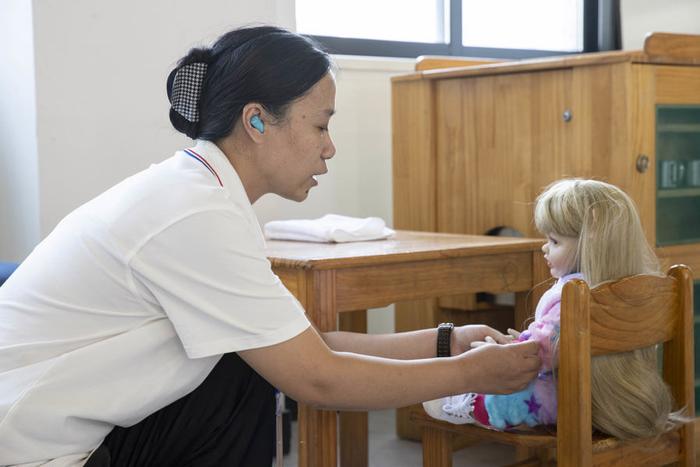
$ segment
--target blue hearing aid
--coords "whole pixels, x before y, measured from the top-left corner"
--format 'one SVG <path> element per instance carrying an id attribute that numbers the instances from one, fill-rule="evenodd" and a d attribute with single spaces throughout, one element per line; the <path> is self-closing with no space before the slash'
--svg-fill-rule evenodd
<path id="1" fill-rule="evenodd" d="M 260 133 L 264 133 L 264 125 L 262 121 L 259 116 L 260 115 L 253 115 L 255 116 L 251 117 L 250 122 L 251 126 L 258 130 Z"/>

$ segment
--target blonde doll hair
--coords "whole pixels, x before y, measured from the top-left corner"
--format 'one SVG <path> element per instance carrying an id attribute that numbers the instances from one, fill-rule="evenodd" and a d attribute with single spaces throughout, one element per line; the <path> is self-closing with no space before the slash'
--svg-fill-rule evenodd
<path id="1" fill-rule="evenodd" d="M 596 180 L 566 179 L 552 183 L 537 199 L 535 209 L 535 222 L 538 230 L 544 234 L 554 233 L 562 236 L 578 238 L 577 248 L 571 260 L 571 272 L 581 272 L 589 286 L 593 287 L 603 282 L 637 274 L 660 274 L 658 260 L 645 238 L 634 203 L 623 191 L 612 185 Z M 672 399 L 668 388 L 657 370 L 656 346 L 628 352 L 597 357 L 592 360 L 591 372 L 592 422 L 596 429 L 622 439 L 653 436 L 667 430 L 684 418 L 678 413 L 672 413 Z"/>

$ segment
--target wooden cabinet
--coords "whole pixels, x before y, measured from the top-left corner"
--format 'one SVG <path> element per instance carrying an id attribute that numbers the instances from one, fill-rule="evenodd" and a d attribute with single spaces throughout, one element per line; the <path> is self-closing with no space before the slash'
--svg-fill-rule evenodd
<path id="1" fill-rule="evenodd" d="M 667 108 L 699 109 L 676 128 L 680 133 L 698 131 L 697 152 L 677 156 L 689 161 L 700 156 L 700 36 L 653 34 L 646 39 L 644 51 L 600 53 L 422 71 L 392 78 L 393 168 L 393 224 L 400 229 L 477 234 L 484 234 L 497 227 L 512 227 L 527 236 L 539 236 L 532 220 L 533 201 L 546 185 L 557 179 L 570 176 L 599 178 L 621 187 L 634 199 L 639 209 L 645 233 L 666 264 L 684 262 L 700 275 L 700 231 L 680 242 L 657 242 L 657 219 L 700 217 L 700 207 L 693 213 L 693 195 L 700 203 L 700 190 L 688 190 L 678 196 L 685 197 L 687 206 L 681 214 L 669 214 L 657 191 L 658 167 L 663 159 L 676 157 L 658 153 L 667 149 L 659 146 L 657 112 Z M 396 330 L 437 325 L 441 318 L 440 306 L 435 302 L 397 305 Z M 440 304 L 460 308 L 474 308 L 474 300 L 443 298 Z"/>

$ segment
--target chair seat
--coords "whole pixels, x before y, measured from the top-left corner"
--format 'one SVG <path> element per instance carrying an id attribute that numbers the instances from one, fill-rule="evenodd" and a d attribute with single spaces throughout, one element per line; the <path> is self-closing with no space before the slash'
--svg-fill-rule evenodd
<path id="1" fill-rule="evenodd" d="M 625 441 L 598 432 L 593 434 L 592 449 L 595 464 L 611 465 L 628 465 L 636 459 L 640 459 L 643 465 L 662 465 L 677 460 L 680 443 L 680 433 L 675 429 L 659 437 Z M 420 405 L 410 410 L 410 419 L 420 426 L 433 428 L 446 432 L 469 436 L 482 440 L 534 449 L 547 448 L 556 448 L 557 444 L 556 433 L 556 427 L 550 426 L 531 428 L 526 427 L 510 430 L 506 432 L 492 430 L 469 424 L 459 425 L 435 419 L 429 416 Z M 624 460 L 623 464 L 618 463 Z"/>
<path id="2" fill-rule="evenodd" d="M 506 444 L 531 448 L 556 448 L 556 431 L 554 427 L 546 427 L 529 429 L 527 428 L 510 430 L 506 432 L 492 430 L 469 424 L 459 425 L 435 419 L 428 415 L 420 405 L 410 411 L 410 419 L 418 424 L 422 426 L 436 428 L 448 432 L 476 437 L 482 440 L 486 440 Z"/>

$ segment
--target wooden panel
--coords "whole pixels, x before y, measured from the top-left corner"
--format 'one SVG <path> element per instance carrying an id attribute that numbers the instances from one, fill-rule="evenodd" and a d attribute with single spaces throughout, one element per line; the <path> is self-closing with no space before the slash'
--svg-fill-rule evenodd
<path id="1" fill-rule="evenodd" d="M 435 231 L 435 170 L 433 130 L 434 118 L 432 82 L 424 81 L 411 81 L 409 82 L 395 82 L 392 87 L 392 136 L 393 210 L 394 226 L 399 229 Z"/>
<path id="2" fill-rule="evenodd" d="M 464 110 L 472 107 L 474 102 L 474 80 L 442 80 L 436 83 L 436 129 L 436 152 L 437 184 L 436 188 L 437 206 L 437 230 L 441 232 L 458 233 L 477 233 L 478 189 L 474 176 L 477 172 L 477 157 L 473 146 L 476 139 L 476 129 L 472 122 L 466 125 Z M 468 310 L 476 309 L 476 295 L 470 294 L 458 296 L 442 297 L 439 302 L 441 307 Z"/>
<path id="3" fill-rule="evenodd" d="M 478 187 L 478 205 L 476 231 L 483 233 L 500 226 L 511 227 L 527 235 L 534 232 L 531 222 L 532 198 L 532 123 L 531 114 L 532 106 L 531 85 L 537 78 L 531 76 L 508 76 L 476 80 L 475 105 L 468 110 L 467 122 L 475 127 L 476 139 L 473 146 L 478 162 L 477 170 L 471 179 Z M 461 207 L 453 205 L 453 212 Z"/>
<path id="4" fill-rule="evenodd" d="M 557 57 L 547 57 L 471 66 L 467 67 L 441 70 L 432 70 L 393 77 L 392 83 L 423 79 L 428 80 L 436 80 L 473 77 L 478 76 L 495 76 L 509 74 L 532 73 L 581 67 L 621 63 L 658 61 L 664 63 L 688 63 L 688 59 L 675 59 L 668 57 L 652 59 L 639 51 L 613 51 L 601 53 L 573 54 Z"/>
<path id="5" fill-rule="evenodd" d="M 644 276 L 627 278 L 613 283 L 604 284 L 594 289 L 591 293 L 590 315 L 591 343 L 591 354 L 596 355 L 628 351 L 667 341 L 675 337 L 677 331 L 676 308 L 676 290 L 678 286 L 674 280 L 663 277 Z"/>
<path id="6" fill-rule="evenodd" d="M 436 127 L 436 156 L 437 178 L 436 194 L 437 198 L 437 230 L 441 232 L 477 234 L 478 188 L 476 179 L 477 167 L 477 149 L 474 144 L 478 137 L 475 121 L 469 117 L 474 106 L 475 94 L 474 80 L 445 80 L 436 83 L 436 118 L 439 123 Z"/>
<path id="7" fill-rule="evenodd" d="M 529 236 L 537 235 L 532 220 L 532 201 L 543 186 L 564 175 L 570 175 L 567 165 L 572 159 L 570 153 L 572 127 L 563 121 L 562 115 L 570 106 L 571 70 L 560 70 L 540 73 L 449 80 L 436 84 L 436 107 L 440 125 L 436 129 L 436 142 L 438 225 L 439 231 L 483 234 L 496 227 L 509 226 Z"/>
<path id="8" fill-rule="evenodd" d="M 339 311 L 380 307 L 399 301 L 415 300 L 458 293 L 461 289 L 464 293 L 470 292 L 485 291 L 495 293 L 516 290 L 527 290 L 531 284 L 531 253 L 514 253 L 491 256 L 483 256 L 467 258 L 455 258 L 445 261 L 425 261 L 395 265 L 390 268 L 374 267 L 366 267 L 337 270 L 337 306 Z M 359 289 L 364 293 L 356 293 Z"/>
<path id="9" fill-rule="evenodd" d="M 656 73 L 656 84 L 655 101 L 659 104 L 700 104 L 700 67 L 664 66 L 654 66 Z"/>
<path id="10" fill-rule="evenodd" d="M 497 63 L 503 60 L 475 58 L 448 56 L 421 56 L 416 59 L 415 70 L 420 71 L 439 69 L 450 68 Z"/>
<path id="11" fill-rule="evenodd" d="M 630 177 L 634 169 L 634 158 L 630 151 L 629 143 L 630 131 L 629 118 L 630 102 L 630 65 L 625 63 L 606 66 L 596 66 L 574 69 L 573 74 L 574 100 L 573 108 L 575 123 L 575 132 L 569 168 L 571 175 L 579 177 L 594 177 L 617 185 L 634 197 L 630 190 L 637 188 L 634 182 Z"/>
<path id="12" fill-rule="evenodd" d="M 639 211 L 641 221 L 647 240 L 651 245 L 655 245 L 656 239 L 656 119 L 655 104 L 652 97 L 655 91 L 656 81 L 654 71 L 654 67 L 642 65 L 632 65 L 628 79 L 630 84 L 629 103 L 627 121 L 630 147 L 628 151 L 619 155 L 620 163 L 614 163 L 612 174 L 620 174 L 610 178 L 613 183 L 619 183 L 621 188 L 626 191 L 635 202 Z M 639 172 L 636 168 L 637 159 L 643 155 L 648 157 L 648 169 L 644 172 Z"/>
<path id="13" fill-rule="evenodd" d="M 700 65 L 700 36 L 695 35 L 668 33 L 659 33 L 655 32 L 646 37 L 644 43 L 644 53 L 651 57 L 675 57 L 684 59 L 693 60 Z"/>
<path id="14" fill-rule="evenodd" d="M 531 184 L 528 201 L 522 200 L 529 209 L 528 219 L 532 226 L 532 234 L 543 235 L 535 230 L 532 220 L 533 203 L 538 194 L 549 184 L 563 177 L 584 176 L 590 173 L 590 153 L 576 153 L 577 145 L 582 143 L 574 140 L 575 135 L 580 133 L 586 121 L 585 113 L 576 104 L 574 92 L 574 74 L 572 70 L 562 70 L 536 74 L 533 78 L 531 117 L 532 121 L 531 152 Z M 564 117 L 565 110 L 570 112 L 571 120 L 567 122 Z"/>

